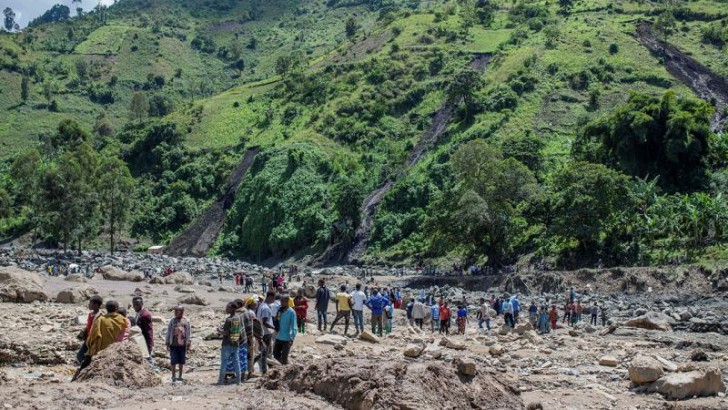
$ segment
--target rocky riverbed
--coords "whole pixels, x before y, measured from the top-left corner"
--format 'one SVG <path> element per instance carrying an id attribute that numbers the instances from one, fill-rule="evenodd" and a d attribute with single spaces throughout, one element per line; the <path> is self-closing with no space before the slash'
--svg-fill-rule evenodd
<path id="1" fill-rule="evenodd" d="M 444 336 L 409 326 L 403 310 L 396 311 L 393 334 L 380 338 L 342 337 L 343 326 L 337 326 L 336 334 L 322 334 L 315 329 L 315 313 L 310 309 L 308 332 L 296 339 L 289 366 L 274 366 L 267 376 L 236 387 L 215 387 L 220 346 L 215 330 L 222 320 L 224 303 L 245 295 L 228 279 L 214 282 L 206 271 L 180 275 L 179 283 L 154 283 L 104 279 L 105 275 L 57 277 L 26 271 L 20 267 L 41 270 L 42 263 L 27 264 L 32 259 L 6 256 L 0 262 L 0 307 L 0 391 L 5 408 L 183 408 L 256 408 L 272 406 L 280 408 L 494 408 L 599 409 L 728 408 L 725 387 L 728 365 L 728 338 L 725 334 L 728 312 L 726 297 L 713 287 L 706 275 L 692 273 L 679 288 L 646 277 L 643 291 L 614 291 L 605 284 L 597 292 L 591 281 L 578 281 L 579 273 L 562 273 L 565 283 L 574 286 L 586 307 L 593 301 L 607 307 L 610 325 L 593 327 L 582 323 L 540 335 L 523 322 L 511 330 L 498 318 L 491 333 L 479 330 L 473 314 L 465 335 Z M 75 336 L 85 323 L 87 297 L 95 293 L 126 306 L 134 295 L 142 295 L 155 318 L 155 356 L 161 385 L 134 390 L 96 380 L 85 381 L 86 387 L 69 382 L 78 343 Z M 168 354 L 163 347 L 163 335 L 173 307 L 185 300 L 194 338 L 184 383 L 170 383 Z M 404 289 L 404 294 L 418 296 L 422 291 L 458 301 L 466 299 L 473 312 L 478 298 L 503 293 L 503 287 L 476 290 L 466 289 L 468 280 L 450 281 L 429 278 L 426 287 Z M 180 271 L 195 266 L 214 266 L 259 275 L 265 268 L 231 261 L 176 259 Z M 310 271 L 301 281 L 327 277 L 332 288 L 344 282 L 356 283 L 357 269 L 342 267 L 324 271 Z M 522 304 L 563 303 L 567 291 L 520 296 Z M 119 261 L 102 254 L 91 256 L 99 266 L 117 265 L 114 269 L 126 274 L 136 269 L 124 256 Z M 404 286 L 419 282 L 419 278 L 386 276 L 384 270 L 372 280 L 382 286 Z M 141 260 L 160 260 L 160 266 L 169 261 L 161 256 L 132 256 Z M 303 283 L 295 281 L 289 287 L 298 288 Z"/>

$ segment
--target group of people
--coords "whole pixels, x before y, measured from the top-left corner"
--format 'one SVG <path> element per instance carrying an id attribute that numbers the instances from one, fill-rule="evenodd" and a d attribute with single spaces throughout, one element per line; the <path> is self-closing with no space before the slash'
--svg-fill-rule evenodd
<path id="1" fill-rule="evenodd" d="M 344 335 L 348 335 L 351 317 L 353 317 L 355 330 L 354 337 L 364 331 L 364 308 L 366 307 L 370 312 L 371 329 L 372 333 L 377 335 L 390 334 L 392 330 L 395 305 L 395 295 L 388 292 L 382 294 L 378 288 L 372 288 L 370 293 L 362 291 L 362 284 L 356 284 L 354 292 L 348 293 L 348 286 L 345 284 L 340 286 L 340 290 L 335 297 L 336 316 L 327 330 L 332 331 L 339 322 L 343 320 L 344 326 Z M 328 310 L 331 297 L 331 292 L 326 286 L 324 279 L 320 279 L 315 297 L 315 308 L 317 315 L 318 331 L 326 331 L 328 323 Z"/>

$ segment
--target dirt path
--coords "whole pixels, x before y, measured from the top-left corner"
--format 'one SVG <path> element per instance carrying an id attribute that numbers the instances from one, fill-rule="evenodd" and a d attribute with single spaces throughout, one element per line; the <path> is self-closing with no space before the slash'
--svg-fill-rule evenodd
<path id="1" fill-rule="evenodd" d="M 226 212 L 232 205 L 239 187 L 259 151 L 257 146 L 247 151 L 241 162 L 231 175 L 228 190 L 222 198 L 212 204 L 182 233 L 172 241 L 164 252 L 170 255 L 195 256 L 205 256 L 216 240 L 224 224 Z"/>
<path id="2" fill-rule="evenodd" d="M 435 114 L 431 124 L 427 131 L 411 151 L 405 163 L 405 169 L 400 175 L 386 180 L 375 190 L 368 195 L 363 202 L 361 210 L 362 217 L 352 245 L 348 250 L 334 247 L 319 259 L 324 263 L 334 261 L 345 255 L 346 263 L 355 263 L 363 256 L 367 249 L 377 209 L 382 199 L 393 188 L 395 180 L 406 173 L 408 169 L 417 164 L 436 143 L 445 132 L 460 101 L 451 101 L 447 100 Z M 485 53 L 475 55 L 470 63 L 470 67 L 483 73 L 486 69 L 492 55 Z"/>
<path id="3" fill-rule="evenodd" d="M 662 58 L 668 71 L 679 80 L 684 83 L 703 99 L 715 104 L 716 112 L 711 122 L 711 126 L 714 132 L 724 131 L 728 122 L 728 116 L 722 115 L 728 106 L 728 80 L 712 71 L 694 59 L 686 55 L 676 47 L 658 38 L 651 25 L 647 22 L 638 25 L 636 35 L 639 41 L 644 45 L 654 54 Z"/>

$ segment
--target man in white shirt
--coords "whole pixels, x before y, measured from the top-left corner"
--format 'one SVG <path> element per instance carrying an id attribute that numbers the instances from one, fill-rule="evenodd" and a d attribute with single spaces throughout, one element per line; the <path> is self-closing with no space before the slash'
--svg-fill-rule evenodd
<path id="1" fill-rule="evenodd" d="M 365 293 L 361 289 L 361 284 L 356 284 L 355 288 L 356 290 L 352 293 L 352 297 L 353 305 L 352 309 L 356 334 L 357 335 L 361 333 L 364 329 L 363 318 L 363 312 L 364 304 L 367 298 Z"/>

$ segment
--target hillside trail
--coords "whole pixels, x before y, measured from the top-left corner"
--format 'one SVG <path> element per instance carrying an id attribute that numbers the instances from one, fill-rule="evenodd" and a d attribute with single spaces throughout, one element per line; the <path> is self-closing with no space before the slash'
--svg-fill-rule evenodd
<path id="1" fill-rule="evenodd" d="M 259 151 L 259 146 L 248 149 L 239 165 L 231 174 L 227 191 L 221 198 L 207 207 L 203 213 L 192 222 L 180 235 L 173 239 L 164 252 L 169 255 L 190 256 L 205 256 L 215 242 L 224 224 L 227 210 L 232 207 L 238 189 Z"/>
<path id="2" fill-rule="evenodd" d="M 703 99 L 711 103 L 715 102 L 716 111 L 711 123 L 711 127 L 714 132 L 725 131 L 728 120 L 728 116 L 722 115 L 728 106 L 728 79 L 718 75 L 702 64 L 685 54 L 676 47 L 660 39 L 654 31 L 650 23 L 644 22 L 637 26 L 636 35 L 639 41 L 654 54 L 664 59 L 665 66 L 669 73 L 688 86 Z"/>
<path id="3" fill-rule="evenodd" d="M 392 188 L 396 180 L 407 173 L 410 168 L 417 164 L 436 143 L 446 130 L 460 101 L 452 101 L 448 100 L 438 109 L 434 116 L 431 124 L 424 135 L 413 148 L 407 158 L 404 170 L 397 175 L 387 179 L 376 189 L 368 195 L 362 203 L 361 212 L 361 222 L 357 229 L 353 243 L 348 249 L 337 245 L 326 251 L 318 261 L 320 263 L 327 263 L 344 258 L 347 263 L 356 263 L 366 251 L 372 231 L 374 219 L 378 206 L 383 198 Z M 474 56 L 469 66 L 482 74 L 486 70 L 492 54 L 480 53 Z"/>

